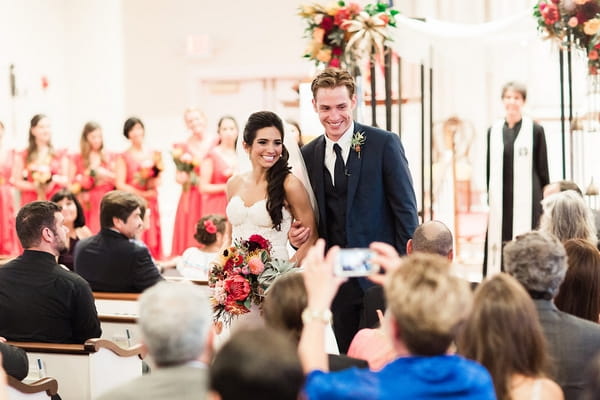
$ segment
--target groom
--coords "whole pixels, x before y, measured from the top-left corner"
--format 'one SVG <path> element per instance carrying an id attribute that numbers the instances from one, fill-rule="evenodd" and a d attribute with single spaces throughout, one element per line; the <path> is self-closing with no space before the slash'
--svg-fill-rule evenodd
<path id="1" fill-rule="evenodd" d="M 418 224 L 415 196 L 407 161 L 398 135 L 373 127 L 353 122 L 352 113 L 357 104 L 354 80 L 348 72 L 337 69 L 326 69 L 312 81 L 313 105 L 325 130 L 325 135 L 319 137 L 302 147 L 302 153 L 317 202 L 319 215 L 318 234 L 327 241 L 327 248 L 337 245 L 343 248 L 368 247 L 372 241 L 386 242 L 394 246 L 400 254 L 404 254 L 407 242 Z M 353 337 L 358 330 L 362 311 L 364 292 L 372 284 L 365 278 L 352 278 L 341 286 L 332 304 L 334 332 L 341 352 L 346 353 Z M 294 238 L 302 228 L 295 228 L 289 235 L 296 246 Z"/>

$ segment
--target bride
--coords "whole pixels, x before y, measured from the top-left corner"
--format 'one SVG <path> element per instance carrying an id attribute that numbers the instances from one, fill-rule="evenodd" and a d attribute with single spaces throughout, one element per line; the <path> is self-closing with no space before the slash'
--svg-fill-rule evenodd
<path id="1" fill-rule="evenodd" d="M 243 146 L 250 160 L 251 170 L 231 177 L 227 184 L 227 196 L 228 204 L 226 210 L 227 216 L 232 227 L 232 239 L 246 239 L 253 234 L 258 234 L 271 241 L 274 258 L 284 259 L 299 263 L 317 239 L 317 231 L 315 218 L 308 192 L 301 180 L 291 173 L 288 163 L 289 153 L 283 142 L 284 133 L 283 122 L 275 113 L 266 111 L 252 113 L 247 122 L 243 134 Z M 287 252 L 287 235 L 293 220 L 299 221 L 310 229 L 310 238 L 296 252 L 291 259 Z"/>

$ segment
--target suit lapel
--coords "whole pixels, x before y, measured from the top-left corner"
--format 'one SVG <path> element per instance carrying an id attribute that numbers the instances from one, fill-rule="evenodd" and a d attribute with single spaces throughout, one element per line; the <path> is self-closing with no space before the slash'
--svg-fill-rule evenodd
<path id="1" fill-rule="evenodd" d="M 324 176 L 323 176 L 325 169 L 324 161 L 325 149 L 325 138 L 324 135 L 318 138 L 314 150 L 312 165 L 313 165 L 312 172 L 310 179 L 314 183 L 313 187 L 319 211 L 319 225 L 325 226 L 326 222 L 326 201 L 325 197 Z"/>
<path id="2" fill-rule="evenodd" d="M 347 210 L 346 215 L 350 217 L 350 211 L 352 207 L 356 191 L 358 187 L 362 163 L 365 154 L 362 154 L 360 160 L 356 151 L 351 147 L 347 162 L 346 163 L 346 169 L 349 175 L 347 185 Z M 354 133 L 361 131 L 364 133 L 366 133 L 363 126 L 355 122 L 354 125 Z"/>

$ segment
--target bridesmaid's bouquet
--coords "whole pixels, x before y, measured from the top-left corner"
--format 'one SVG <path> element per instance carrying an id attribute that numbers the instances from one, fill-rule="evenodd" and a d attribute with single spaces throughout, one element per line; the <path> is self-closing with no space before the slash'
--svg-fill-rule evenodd
<path id="1" fill-rule="evenodd" d="M 194 185 L 198 183 L 199 177 L 199 168 L 200 162 L 196 159 L 195 159 L 191 153 L 186 151 L 183 147 L 176 145 L 173 149 L 171 153 L 177 171 L 181 171 L 185 172 L 189 174 L 189 181 L 184 184 L 184 190 L 187 191 L 190 185 Z"/>
<path id="2" fill-rule="evenodd" d="M 243 314 L 249 313 L 253 304 L 260 306 L 268 288 L 277 276 L 290 271 L 295 265 L 286 260 L 272 258 L 271 253 L 272 247 L 270 241 L 259 235 L 252 235 L 247 240 L 236 239 L 232 246 L 224 250 L 217 260 L 213 263 L 209 272 L 209 286 L 214 289 L 210 299 L 213 309 L 215 321 L 229 324 L 233 318 Z"/>
<path id="3" fill-rule="evenodd" d="M 146 159 L 141 162 L 139 168 L 134 175 L 134 179 L 137 183 L 139 185 L 146 188 L 150 180 L 158 177 L 164 168 L 161 152 L 154 151 L 151 159 Z"/>

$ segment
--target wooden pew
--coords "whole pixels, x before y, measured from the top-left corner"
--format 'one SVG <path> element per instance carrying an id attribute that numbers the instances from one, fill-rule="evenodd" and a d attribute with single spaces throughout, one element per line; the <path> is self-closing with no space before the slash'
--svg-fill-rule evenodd
<path id="1" fill-rule="evenodd" d="M 40 379 L 31 383 L 27 383 L 20 381 L 13 377 L 8 376 L 8 400 L 48 400 L 52 396 L 58 394 L 58 384 L 56 379 L 48 377 Z"/>
<path id="2" fill-rule="evenodd" d="M 102 332 L 101 338 L 115 342 L 123 347 L 129 347 L 140 343 L 140 332 L 137 324 L 137 320 L 139 313 L 139 307 L 138 300 L 140 293 L 98 292 L 93 292 L 96 307 L 101 324 Z M 168 276 L 164 278 L 170 282 L 178 283 L 185 282 L 190 282 L 203 287 L 206 291 L 208 297 L 210 294 L 210 289 L 207 281 L 193 280 L 181 277 Z"/>
<path id="3" fill-rule="evenodd" d="M 142 375 L 142 359 L 145 355 L 142 346 L 138 345 L 127 349 L 122 348 L 113 342 L 103 339 L 90 339 L 83 344 L 64 344 L 29 342 L 7 342 L 23 349 L 27 352 L 30 365 L 30 376 L 26 377 L 26 382 L 45 376 L 50 376 L 56 379 L 59 385 L 59 394 L 63 400 L 90 400 L 94 399 L 104 392 L 112 388 Z M 41 367 L 36 370 L 35 366 Z"/>

